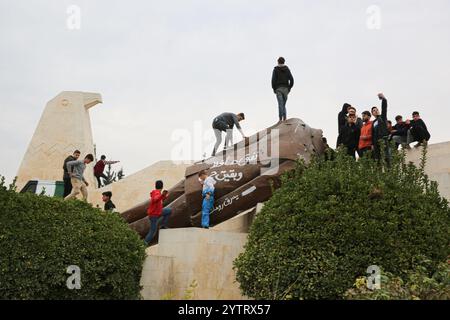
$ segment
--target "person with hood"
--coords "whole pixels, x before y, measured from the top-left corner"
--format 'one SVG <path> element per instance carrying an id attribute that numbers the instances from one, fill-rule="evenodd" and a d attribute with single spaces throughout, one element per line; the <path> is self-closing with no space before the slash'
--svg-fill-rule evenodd
<path id="1" fill-rule="evenodd" d="M 375 159 L 380 160 L 381 158 L 381 143 L 385 144 L 385 153 L 388 164 L 390 163 L 390 151 L 388 139 L 389 135 L 388 127 L 387 112 L 387 106 L 388 108 L 387 100 L 383 93 L 379 93 L 378 97 L 382 102 L 382 107 L 381 114 L 377 106 L 372 107 L 371 111 L 374 118 L 372 125 L 372 141 L 374 156 Z"/>
<path id="2" fill-rule="evenodd" d="M 357 151 L 360 135 L 360 129 L 356 123 L 356 114 L 352 114 L 347 117 L 347 123 L 341 130 L 340 134 L 342 143 L 346 148 L 347 152 L 351 157 L 356 158 L 355 153 Z"/>
<path id="3" fill-rule="evenodd" d="M 150 228 L 148 233 L 144 241 L 145 245 L 149 244 L 153 238 L 157 230 L 159 220 L 162 215 L 162 224 L 161 229 L 166 229 L 169 217 L 172 212 L 172 208 L 163 208 L 163 201 L 167 199 L 170 193 L 166 190 L 162 191 L 163 189 L 163 181 L 159 180 L 155 182 L 155 190 L 151 191 L 150 196 L 150 204 L 147 210 L 147 215 L 150 221 Z"/>
<path id="4" fill-rule="evenodd" d="M 286 121 L 287 117 L 286 106 L 287 99 L 290 92 L 294 84 L 294 79 L 289 68 L 285 64 L 285 59 L 281 56 L 278 60 L 278 65 L 274 69 L 272 75 L 272 88 L 277 97 L 279 112 L 279 121 Z"/>
<path id="5" fill-rule="evenodd" d="M 338 133 L 340 133 L 343 127 L 348 123 L 347 119 L 349 115 L 355 115 L 356 119 L 356 125 L 361 129 L 363 125 L 363 121 L 360 117 L 356 117 L 356 108 L 355 108 L 351 105 L 345 102 L 342 108 L 342 109 L 338 114 Z M 337 143 L 336 145 L 337 147 L 342 144 L 341 138 L 338 134 Z"/>

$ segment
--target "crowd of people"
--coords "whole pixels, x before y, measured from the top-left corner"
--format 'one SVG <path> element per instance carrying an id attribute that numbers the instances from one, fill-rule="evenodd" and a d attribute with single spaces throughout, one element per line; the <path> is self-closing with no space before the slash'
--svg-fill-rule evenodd
<path id="1" fill-rule="evenodd" d="M 369 154 L 374 158 L 380 160 L 383 153 L 389 164 L 391 156 L 390 144 L 392 140 L 397 148 L 411 149 L 410 144 L 417 141 L 416 147 L 427 145 L 430 138 L 430 134 L 418 111 L 412 112 L 412 119 L 404 119 L 401 115 L 395 116 L 395 125 L 387 118 L 388 102 L 383 93 L 379 93 L 378 97 L 381 102 L 381 110 L 376 106 L 372 107 L 370 111 L 363 111 L 360 118 L 358 117 L 356 108 L 346 102 L 338 114 L 338 130 L 337 147 L 343 146 L 350 157 L 362 157 Z M 93 155 L 88 153 L 83 160 L 78 160 L 81 152 L 77 150 L 64 160 L 64 196 L 66 201 L 74 198 L 81 193 L 84 200 L 86 200 L 88 183 L 84 178 L 84 172 L 88 164 L 94 161 Z M 173 209 L 164 206 L 164 202 L 169 196 L 169 192 L 165 190 L 163 181 L 159 180 L 155 182 L 155 189 L 150 192 L 150 203 L 147 209 L 147 214 L 150 225 L 149 231 L 144 240 L 146 246 L 152 241 L 161 222 L 161 228 L 167 228 L 168 221 Z M 272 88 L 278 103 L 278 110 L 279 122 L 287 121 L 286 103 L 290 92 L 294 84 L 294 79 L 290 70 L 285 64 L 285 59 L 281 57 L 277 59 L 278 65 L 274 67 L 272 75 Z M 245 140 L 246 137 L 239 123 L 246 119 L 243 112 L 238 113 L 224 112 L 213 119 L 212 126 L 216 139 L 212 153 L 214 157 L 222 141 L 222 132 L 226 133 L 224 145 L 224 151 L 233 145 L 233 130 L 235 126 Z M 202 186 L 201 198 L 202 202 L 202 215 L 201 224 L 202 228 L 208 229 L 210 224 L 209 216 L 214 207 L 215 179 L 207 175 L 207 171 L 203 170 L 198 173 L 198 181 Z M 106 156 L 102 156 L 94 167 L 94 175 L 97 179 L 98 189 L 102 186 L 101 179 L 107 179 L 104 173 L 105 166 L 117 163 L 119 161 L 107 161 Z M 102 199 L 105 204 L 104 209 L 111 212 L 116 208 L 111 199 L 113 194 L 109 191 L 102 194 Z M 327 148 L 332 149 L 328 146 L 326 138 L 322 138 Z M 325 158 L 330 157 L 326 151 Z"/>
<path id="2" fill-rule="evenodd" d="M 79 160 L 81 153 L 79 150 L 75 150 L 72 155 L 70 155 L 64 160 L 63 169 L 64 192 L 63 194 L 64 200 L 76 199 L 79 194 L 81 194 L 84 201 L 87 201 L 88 195 L 88 188 L 89 184 L 85 178 L 84 173 L 87 165 L 94 161 L 94 156 L 91 154 L 87 154 L 83 160 Z M 120 161 L 106 161 L 106 156 L 102 155 L 101 158 L 94 167 L 94 176 L 96 177 L 98 184 L 98 188 L 102 188 L 101 178 L 108 179 L 104 174 L 105 165 L 118 163 Z M 112 192 L 108 191 L 102 193 L 102 200 L 104 203 L 104 211 L 114 211 L 116 207 L 112 201 Z"/>
<path id="3" fill-rule="evenodd" d="M 416 147 L 425 146 L 428 142 L 431 136 L 424 121 L 422 120 L 418 111 L 412 112 L 412 119 L 403 120 L 403 116 L 399 115 L 395 117 L 396 124 L 394 126 L 387 116 L 388 108 L 388 103 L 386 98 L 383 93 L 379 93 L 378 97 L 381 101 L 381 110 L 376 106 L 372 107 L 370 111 L 362 111 L 361 118 L 357 116 L 357 112 L 356 108 L 349 104 L 345 103 L 338 115 L 338 130 L 337 147 L 344 146 L 350 156 L 356 158 L 356 154 L 360 157 L 365 156 L 370 150 L 373 157 L 379 160 L 382 154 L 381 150 L 383 145 L 386 160 L 390 161 L 390 144 L 392 140 L 397 148 L 411 149 L 410 144 L 417 141 Z"/>

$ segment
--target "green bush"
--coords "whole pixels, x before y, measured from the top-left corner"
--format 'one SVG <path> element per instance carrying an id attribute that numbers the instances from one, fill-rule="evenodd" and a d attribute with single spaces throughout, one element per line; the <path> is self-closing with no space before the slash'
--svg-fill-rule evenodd
<path id="1" fill-rule="evenodd" d="M 14 192 L 13 187 L 6 189 L 3 177 L 0 183 L 0 299 L 140 299 L 140 279 L 143 262 L 145 258 L 145 248 L 138 236 L 117 214 L 108 213 L 92 208 L 89 204 L 79 201 L 65 202 L 59 199 L 31 194 L 21 194 Z M 68 289 L 66 282 L 71 275 L 67 273 L 67 268 L 73 264 L 81 269 L 81 289 Z"/>
<path id="2" fill-rule="evenodd" d="M 234 262 L 238 281 L 244 294 L 257 299 L 341 299 L 347 289 L 353 285 L 354 279 L 365 272 L 369 266 L 376 265 L 396 276 L 405 277 L 424 258 L 431 260 L 426 272 L 433 273 L 440 262 L 444 261 L 449 254 L 449 233 L 450 211 L 447 201 L 438 194 L 436 182 L 429 181 L 424 172 L 426 150 L 423 155 L 422 164 L 419 168 L 406 162 L 404 153 L 395 153 L 391 166 L 365 158 L 356 161 L 339 150 L 334 161 L 315 159 L 306 167 L 301 161 L 294 171 L 284 176 L 282 186 L 266 204 L 253 223 L 245 250 Z"/>
<path id="3" fill-rule="evenodd" d="M 437 271 L 430 276 L 427 272 L 425 267 L 420 266 L 413 272 L 408 275 L 405 282 L 402 278 L 388 273 L 382 272 L 380 289 L 374 290 L 367 289 L 367 277 L 359 277 L 356 281 L 353 288 L 349 289 L 345 294 L 345 298 L 349 300 L 450 300 L 450 266 L 448 262 L 444 262 L 439 265 Z"/>

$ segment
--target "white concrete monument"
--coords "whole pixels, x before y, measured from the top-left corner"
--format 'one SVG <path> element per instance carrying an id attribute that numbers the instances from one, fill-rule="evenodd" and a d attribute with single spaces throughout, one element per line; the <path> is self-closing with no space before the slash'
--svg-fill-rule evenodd
<path id="1" fill-rule="evenodd" d="M 102 102 L 101 94 L 93 93 L 64 91 L 48 102 L 42 115 L 39 123 L 27 149 L 18 172 L 17 186 L 19 191 L 29 180 L 62 180 L 63 174 L 62 165 L 65 158 L 77 149 L 81 151 L 81 158 L 90 153 L 94 154 L 94 147 L 89 113 L 89 109 Z M 90 182 L 94 183 L 92 170 L 86 170 L 86 179 Z"/>

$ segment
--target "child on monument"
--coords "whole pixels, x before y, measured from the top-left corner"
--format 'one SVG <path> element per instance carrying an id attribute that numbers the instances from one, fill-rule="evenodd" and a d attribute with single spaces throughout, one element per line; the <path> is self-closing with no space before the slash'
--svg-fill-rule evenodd
<path id="1" fill-rule="evenodd" d="M 151 241 L 156 233 L 159 221 L 162 216 L 162 224 L 161 229 L 166 229 L 169 217 L 172 212 L 172 208 L 163 208 L 163 201 L 166 200 L 170 193 L 166 190 L 163 190 L 163 181 L 159 180 L 155 182 L 155 190 L 151 191 L 150 196 L 150 204 L 147 210 L 147 214 L 150 224 L 150 228 L 148 233 L 144 241 L 145 245 L 148 245 Z"/>
<path id="2" fill-rule="evenodd" d="M 202 204 L 202 228 L 209 229 L 209 217 L 210 213 L 213 208 L 214 204 L 214 196 L 215 188 L 214 186 L 216 182 L 213 178 L 207 175 L 206 170 L 201 170 L 198 175 L 199 175 L 199 182 L 203 185 L 202 196 L 203 199 Z"/>

